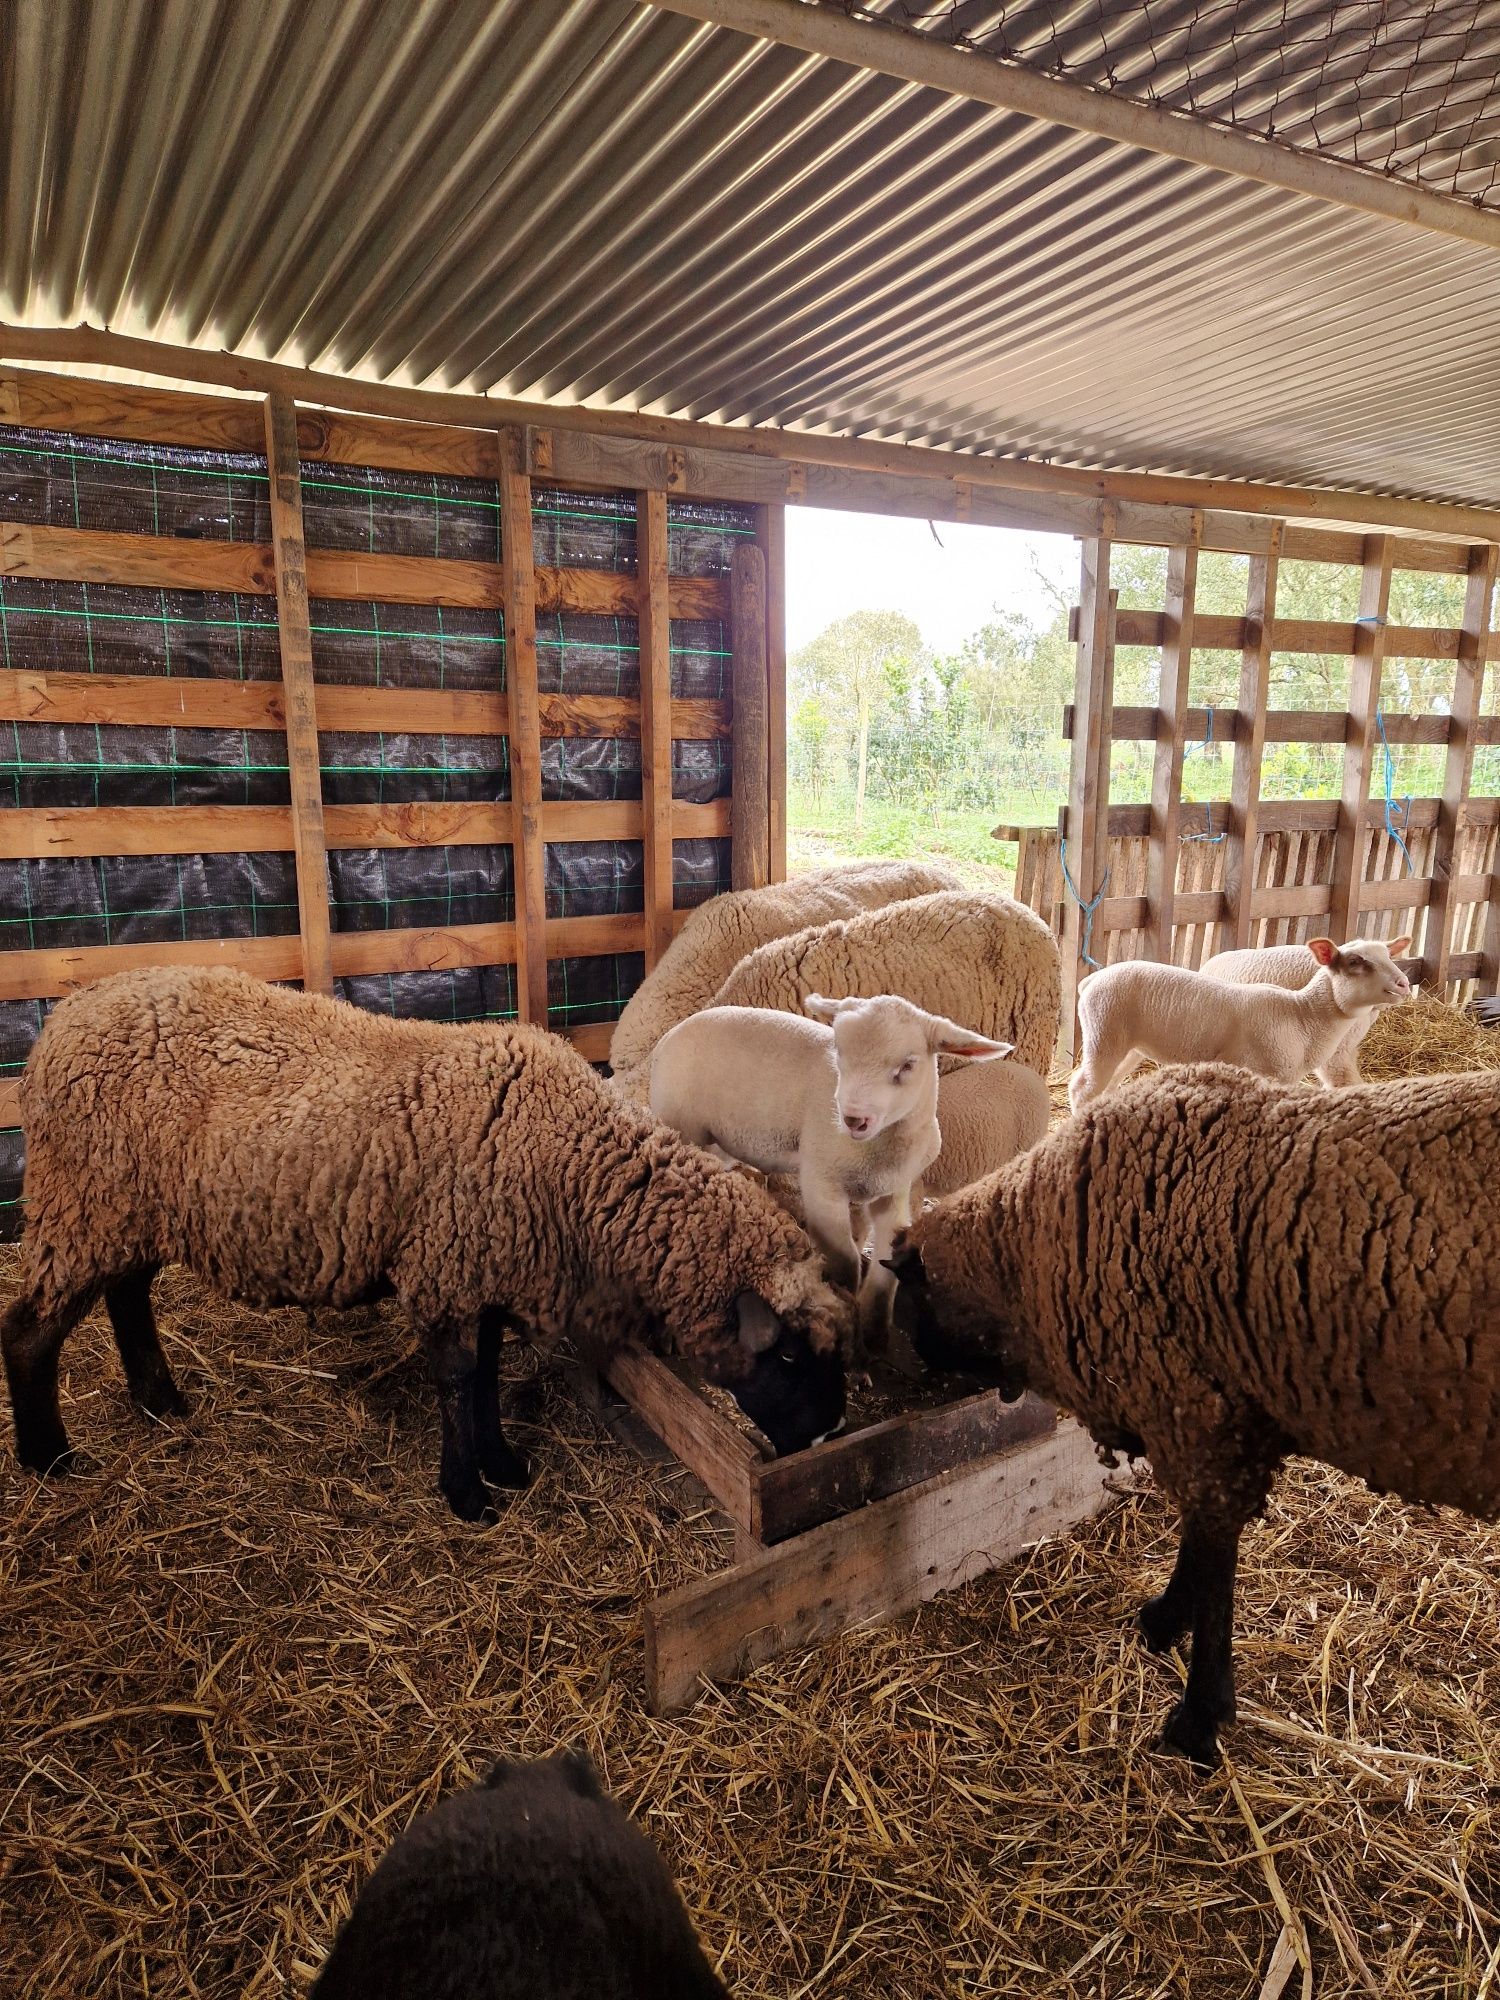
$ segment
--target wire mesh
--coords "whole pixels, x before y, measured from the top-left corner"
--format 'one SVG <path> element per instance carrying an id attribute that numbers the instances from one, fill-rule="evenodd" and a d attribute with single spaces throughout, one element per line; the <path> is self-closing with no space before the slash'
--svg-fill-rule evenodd
<path id="1" fill-rule="evenodd" d="M 1391 0 L 1285 0 L 1092 0 L 1061 7 L 1032 0 L 822 0 L 856 19 L 881 22 L 1002 63 L 1013 64 L 1365 169 L 1481 208 L 1500 208 L 1500 5 L 1491 0 L 1422 7 L 1391 4 Z"/>

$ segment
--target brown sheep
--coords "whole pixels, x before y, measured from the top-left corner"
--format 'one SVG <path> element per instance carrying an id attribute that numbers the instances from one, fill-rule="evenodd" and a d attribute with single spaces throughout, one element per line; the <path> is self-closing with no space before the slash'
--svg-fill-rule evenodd
<path id="1" fill-rule="evenodd" d="M 69 997 L 54 1010 L 30 1057 L 20 1091 L 28 1154 L 22 1291 L 0 1325 L 21 1461 L 41 1471 L 66 1460 L 69 1446 L 58 1407 L 58 1356 L 68 1332 L 103 1293 L 133 1398 L 157 1416 L 183 1408 L 153 1326 L 149 1288 L 162 1263 L 179 1259 L 224 1293 L 256 1304 L 348 1307 L 394 1293 L 425 1342 L 443 1413 L 442 1491 L 457 1514 L 476 1519 L 488 1508 L 484 1481 L 523 1485 L 527 1470 L 504 1438 L 498 1412 L 498 1345 L 506 1321 L 551 1338 L 599 1307 L 607 1339 L 643 1331 L 729 1388 L 779 1451 L 802 1447 L 841 1422 L 844 1390 L 841 1338 L 851 1332 L 852 1306 L 823 1283 L 810 1241 L 763 1191 L 628 1105 L 564 1042 L 532 1028 L 392 1020 L 223 970 L 155 970 L 117 975 Z"/>
<path id="2" fill-rule="evenodd" d="M 1210 1765 L 1220 1724 L 1234 1719 L 1232 1616 L 1238 1537 L 1264 1504 L 1281 1460 L 1295 1453 L 1317 1458 L 1416 1504 L 1449 1504 L 1483 1520 L 1500 1516 L 1500 1073 L 1429 1076 L 1317 1095 L 1218 1065 L 1166 1070 L 1112 1094 L 991 1177 L 943 1201 L 915 1224 L 892 1262 L 902 1282 L 897 1309 L 928 1363 L 984 1371 L 1010 1396 L 1028 1388 L 1076 1413 L 1103 1448 L 1145 1455 L 1182 1516 L 1181 1548 L 1170 1583 L 1140 1614 L 1147 1645 L 1159 1652 L 1193 1629 L 1187 1690 L 1165 1725 L 1164 1745 Z"/>

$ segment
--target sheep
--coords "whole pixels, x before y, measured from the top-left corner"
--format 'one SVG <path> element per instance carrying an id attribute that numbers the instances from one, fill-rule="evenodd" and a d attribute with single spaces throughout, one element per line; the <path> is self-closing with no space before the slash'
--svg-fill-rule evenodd
<path id="1" fill-rule="evenodd" d="M 1052 1107 L 1045 1080 L 1021 1062 L 1013 1061 L 962 1068 L 939 1078 L 937 1112 L 941 1141 L 940 1153 L 921 1179 L 922 1196 L 939 1197 L 984 1177 L 1040 1140 L 1048 1129 Z"/>
<path id="2" fill-rule="evenodd" d="M 895 996 L 832 1000 L 810 993 L 805 1016 L 739 1007 L 711 1007 L 678 1024 L 658 1043 L 651 1066 L 650 1110 L 691 1140 L 770 1174 L 796 1174 L 805 1222 L 835 1282 L 858 1289 L 858 1350 L 882 1344 L 888 1329 L 892 1289 L 884 1264 L 897 1230 L 911 1220 L 911 1190 L 939 1153 L 937 1057 L 988 1062 L 1010 1054 L 1010 1045 L 980 1036 Z M 851 1212 L 866 1208 L 873 1228 L 873 1261 L 865 1283 Z"/>
<path id="3" fill-rule="evenodd" d="M 414 1821 L 394 1842 L 364 1885 L 313 1986 L 310 2000 L 592 2000 L 726 2000 L 729 1992 L 707 1962 L 672 1876 L 650 1840 L 602 1790 L 590 1760 L 574 1750 L 537 1763 L 498 1762 L 481 1785 L 456 1795 Z"/>
<path id="4" fill-rule="evenodd" d="M 823 1283 L 811 1242 L 763 1191 L 620 1102 L 586 1061 L 558 1039 L 527 1027 L 392 1020 L 225 970 L 157 969 L 113 976 L 64 999 L 45 1024 L 21 1083 L 27 1209 L 21 1292 L 0 1323 L 20 1460 L 40 1472 L 67 1463 L 68 1442 L 58 1407 L 58 1355 L 65 1337 L 102 1291 L 133 1399 L 155 1417 L 183 1410 L 154 1327 L 148 1295 L 161 1263 L 179 1259 L 221 1291 L 256 1304 L 349 1307 L 394 1293 L 424 1341 L 443 1412 L 440 1488 L 456 1515 L 473 1520 L 489 1511 L 485 1482 L 519 1487 L 528 1472 L 500 1429 L 497 1381 L 499 1340 L 507 1322 L 555 1338 L 586 1308 L 600 1308 L 604 1339 L 640 1329 L 726 1385 L 779 1452 L 802 1447 L 840 1423 L 845 1392 L 841 1344 L 853 1311 Z"/>
<path id="5" fill-rule="evenodd" d="M 620 1075 L 639 1068 L 668 1029 L 706 1005 L 742 957 L 764 943 L 811 925 L 960 885 L 956 873 L 938 864 L 869 860 L 812 871 L 782 883 L 718 896 L 693 911 L 672 943 L 630 999 L 614 1027 L 609 1050 L 610 1067 Z M 644 1085 L 637 1101 L 644 1102 Z"/>
<path id="6" fill-rule="evenodd" d="M 1230 984 L 1184 967 L 1141 961 L 1120 962 L 1092 973 L 1080 988 L 1079 1012 L 1084 1054 L 1068 1090 L 1072 1110 L 1081 1111 L 1143 1056 L 1164 1063 L 1227 1061 L 1272 1079 L 1291 1083 L 1324 1066 L 1351 1033 L 1363 1034 L 1377 1009 L 1405 999 L 1410 991 L 1408 979 L 1387 959 L 1377 959 L 1366 947 L 1350 958 L 1328 938 L 1311 939 L 1307 948 L 1317 968 L 1310 982 L 1295 993 L 1275 984 Z"/>
<path id="7" fill-rule="evenodd" d="M 1232 983 L 1269 984 L 1295 991 L 1304 988 L 1315 976 L 1322 961 L 1309 945 L 1283 945 L 1219 952 L 1205 961 L 1201 970 L 1210 977 Z M 1317 1070 L 1320 1078 L 1329 1089 L 1357 1084 L 1361 1081 L 1356 1052 L 1374 1020 L 1373 1010 L 1356 1020 Z M 1405 978 L 1394 960 L 1408 951 L 1413 940 L 1408 934 L 1387 943 L 1356 939 L 1337 947 L 1342 963 L 1355 966 L 1368 959 L 1392 984 L 1400 988 Z"/>
<path id="8" fill-rule="evenodd" d="M 1193 1628 L 1188 1686 L 1164 1728 L 1162 1745 L 1211 1767 L 1220 1725 L 1235 1719 L 1231 1627 L 1239 1534 L 1262 1509 L 1283 1458 L 1307 1454 L 1418 1505 L 1451 1505 L 1484 1520 L 1500 1516 L 1500 1072 L 1426 1076 L 1319 1095 L 1217 1065 L 1167 1070 L 1135 1082 L 1059 1128 L 1031 1152 L 918 1218 L 893 1258 L 900 1321 L 928 1365 L 981 1371 L 1010 1399 L 1028 1388 L 1076 1413 L 1105 1453 L 1144 1454 L 1181 1516 L 1181 1545 L 1170 1583 L 1139 1616 L 1147 1647 L 1160 1653 Z"/>

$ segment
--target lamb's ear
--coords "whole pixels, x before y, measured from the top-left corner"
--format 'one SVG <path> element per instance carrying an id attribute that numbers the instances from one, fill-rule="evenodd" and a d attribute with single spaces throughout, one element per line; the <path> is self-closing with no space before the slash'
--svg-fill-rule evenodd
<path id="1" fill-rule="evenodd" d="M 782 1331 L 781 1323 L 773 1309 L 755 1292 L 746 1290 L 738 1294 L 734 1302 L 738 1320 L 738 1334 L 741 1345 L 748 1355 L 756 1357 L 774 1346 Z"/>
<path id="2" fill-rule="evenodd" d="M 1388 941 L 1387 948 L 1392 959 L 1399 959 L 1408 953 L 1413 942 L 1413 934 L 1406 934 Z"/>
<path id="3" fill-rule="evenodd" d="M 1339 958 L 1339 949 L 1333 940 L 1326 937 L 1309 939 L 1306 946 L 1320 966 L 1331 968 L 1336 966 Z"/>
<path id="4" fill-rule="evenodd" d="M 570 1747 L 557 1753 L 549 1760 L 567 1780 L 570 1788 L 577 1796 L 589 1800 L 599 1800 L 605 1796 L 600 1780 L 592 1762 L 584 1751 L 575 1747 Z"/>
<path id="5" fill-rule="evenodd" d="M 803 1009 L 806 1014 L 827 1024 L 831 1024 L 843 1002 L 810 992 L 803 1001 Z"/>
<path id="6" fill-rule="evenodd" d="M 928 1045 L 935 1054 L 973 1061 L 989 1061 L 1011 1056 L 1014 1045 L 977 1034 L 944 1017 L 929 1016 L 927 1033 Z"/>

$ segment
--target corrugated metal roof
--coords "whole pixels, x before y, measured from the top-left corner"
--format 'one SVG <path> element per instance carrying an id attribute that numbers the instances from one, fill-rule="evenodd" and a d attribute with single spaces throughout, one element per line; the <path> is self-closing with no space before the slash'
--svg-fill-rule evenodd
<path id="1" fill-rule="evenodd" d="M 366 375 L 729 421 L 812 427 L 1116 468 L 1192 472 L 1500 503 L 1500 259 L 1490 250 L 898 83 L 619 0 L 343 0 L 336 6 L 290 0 L 1 0 L 0 312 L 41 324 L 79 321 Z"/>

